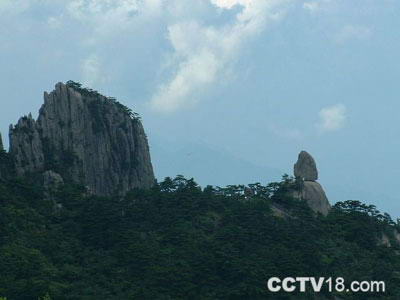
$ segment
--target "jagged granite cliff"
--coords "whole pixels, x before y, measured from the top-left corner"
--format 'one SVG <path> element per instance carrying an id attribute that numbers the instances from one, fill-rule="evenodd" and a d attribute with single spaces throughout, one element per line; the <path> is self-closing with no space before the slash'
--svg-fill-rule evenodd
<path id="1" fill-rule="evenodd" d="M 99 195 L 123 194 L 133 188 L 148 188 L 152 186 L 155 180 L 151 163 L 147 139 L 139 117 L 114 99 L 103 96 L 94 91 L 81 88 L 80 84 L 69 82 L 67 84 L 59 83 L 55 85 L 55 90 L 50 93 L 44 92 L 44 103 L 40 109 L 38 119 L 34 120 L 31 115 L 22 117 L 15 126 L 10 125 L 10 152 L 18 175 L 26 175 L 32 173 L 46 174 L 46 180 L 49 181 L 48 175 L 59 176 L 65 181 L 70 181 L 86 185 L 90 192 Z"/>

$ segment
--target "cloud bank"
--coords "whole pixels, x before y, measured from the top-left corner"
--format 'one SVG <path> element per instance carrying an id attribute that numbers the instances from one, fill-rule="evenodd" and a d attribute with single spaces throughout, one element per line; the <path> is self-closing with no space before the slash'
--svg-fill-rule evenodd
<path id="1" fill-rule="evenodd" d="M 151 108 L 160 112 L 173 112 L 182 108 L 193 105 L 198 99 L 196 95 L 213 83 L 224 79 L 224 70 L 233 63 L 248 40 L 262 32 L 269 23 L 278 19 L 282 16 L 284 7 L 288 1 L 284 0 L 210 0 L 215 9 L 230 10 L 236 7 L 240 7 L 232 22 L 228 22 L 218 27 L 203 25 L 199 20 L 192 20 L 179 22 L 168 27 L 168 37 L 173 49 L 172 65 L 176 70 L 171 78 L 160 85 L 150 101 Z"/>

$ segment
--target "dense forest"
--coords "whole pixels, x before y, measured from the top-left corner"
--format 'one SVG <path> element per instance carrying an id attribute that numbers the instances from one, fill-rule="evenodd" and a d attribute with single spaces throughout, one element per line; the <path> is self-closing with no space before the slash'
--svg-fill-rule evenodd
<path id="1" fill-rule="evenodd" d="M 334 294 L 343 299 L 400 299 L 400 249 L 394 238 L 394 231 L 398 226 L 388 215 L 358 201 L 348 201 L 336 203 L 327 217 L 314 214 L 303 201 L 292 198 L 289 191 L 297 186 L 296 180 L 285 175 L 281 181 L 263 186 L 258 183 L 247 186 L 199 187 L 194 180 L 178 176 L 156 184 L 151 190 L 134 190 L 125 197 L 99 197 L 91 195 L 81 186 L 66 184 L 58 189 L 45 190 L 32 179 L 9 177 L 0 181 L 0 296 L 7 300 L 68 299 L 333 299 Z M 311 292 L 299 294 L 275 293 L 267 292 L 266 280 L 272 276 L 283 277 L 289 276 L 342 277 L 347 281 L 358 280 L 382 280 L 386 282 L 386 293 L 357 293 L 331 294 L 326 289 L 316 298 Z M 274 213 L 273 206 L 288 214 L 282 217 Z M 391 247 L 381 242 L 383 235 L 387 237 Z M 1 153 L 2 161 L 6 161 L 7 153 Z"/>

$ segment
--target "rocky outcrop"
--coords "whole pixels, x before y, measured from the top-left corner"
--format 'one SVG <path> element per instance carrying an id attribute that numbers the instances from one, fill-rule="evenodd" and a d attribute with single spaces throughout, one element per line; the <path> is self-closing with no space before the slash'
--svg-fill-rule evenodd
<path id="1" fill-rule="evenodd" d="M 298 160 L 294 166 L 294 176 L 302 179 L 306 181 L 314 181 L 318 180 L 318 172 L 315 161 L 311 155 L 305 151 L 301 151 L 298 157 Z"/>
<path id="2" fill-rule="evenodd" d="M 400 233 L 396 228 L 394 231 L 394 235 L 395 239 L 398 243 L 400 246 Z"/>
<path id="3" fill-rule="evenodd" d="M 10 153 L 13 159 L 18 175 L 25 175 L 29 173 L 44 173 L 45 180 L 60 179 L 86 185 L 91 192 L 98 195 L 124 194 L 134 188 L 150 188 L 154 183 L 154 177 L 147 139 L 139 117 L 134 113 L 114 99 L 103 96 L 94 91 L 81 88 L 79 84 L 72 82 L 66 84 L 60 83 L 55 85 L 55 90 L 50 93 L 44 93 L 44 103 L 40 109 L 38 119 L 34 120 L 31 115 L 22 117 L 15 126 L 10 125 Z"/>
<path id="4" fill-rule="evenodd" d="M 390 239 L 387 234 L 383 232 L 381 235 L 381 236 L 378 240 L 377 244 L 380 246 L 392 247 L 392 243 L 391 243 Z"/>
<path id="5" fill-rule="evenodd" d="M 3 141 L 2 140 L 2 136 L 0 132 L 0 152 L 3 152 L 4 150 Z"/>
<path id="6" fill-rule="evenodd" d="M 295 192 L 294 195 L 297 198 L 305 200 L 309 206 L 314 212 L 324 214 L 322 215 L 327 215 L 331 207 L 326 195 L 321 185 L 316 181 L 318 178 L 318 172 L 315 161 L 311 155 L 305 151 L 301 151 L 298 157 L 298 159 L 294 166 L 294 174 L 297 179 L 301 180 L 300 190 Z"/>
<path id="7" fill-rule="evenodd" d="M 285 218 L 292 218 L 292 217 L 289 212 L 282 207 L 278 206 L 275 202 L 274 204 L 271 204 L 271 207 L 272 215 L 276 217 Z"/>
<path id="8" fill-rule="evenodd" d="M 3 167 L 4 169 L 3 162 L 4 149 L 3 145 L 1 133 L 0 134 L 0 179 L 3 178 L 4 175 L 3 174 L 4 172 Z"/>
<path id="9" fill-rule="evenodd" d="M 43 146 L 43 142 L 40 135 L 41 129 L 33 118 L 31 114 L 28 116 L 21 117 L 16 126 L 10 125 L 9 138 L 10 136 L 10 154 L 12 155 L 16 168 L 17 174 L 21 176 L 27 173 L 40 171 L 39 172 L 45 171 L 45 166 Z"/>
<path id="10" fill-rule="evenodd" d="M 5 150 L 3 146 L 1 133 L 0 135 L 0 179 L 6 179 L 10 176 L 14 175 L 14 169 L 13 164 L 10 158 L 10 156 Z"/>
<path id="11" fill-rule="evenodd" d="M 50 170 L 43 172 L 43 185 L 46 190 L 57 190 L 60 186 L 64 184 L 64 181 L 60 174 L 53 172 L 55 171 Z"/>
<path id="12" fill-rule="evenodd" d="M 377 245 L 389 247 L 399 247 L 400 245 L 400 233 L 395 227 L 394 229 L 388 232 L 382 232 L 380 236 L 377 241 Z"/>
<path id="13" fill-rule="evenodd" d="M 302 193 L 301 197 L 307 201 L 307 203 L 314 212 L 318 212 L 324 215 L 327 215 L 331 207 L 328 200 L 326 195 L 322 187 L 318 182 L 308 181 L 304 181 L 303 186 L 301 192 Z"/>

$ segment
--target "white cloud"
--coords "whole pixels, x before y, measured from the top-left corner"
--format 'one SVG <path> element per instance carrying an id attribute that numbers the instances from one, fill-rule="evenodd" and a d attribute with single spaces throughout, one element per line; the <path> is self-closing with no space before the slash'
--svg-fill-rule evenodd
<path id="1" fill-rule="evenodd" d="M 99 58 L 96 54 L 93 54 L 88 57 L 82 62 L 82 69 L 83 83 L 84 85 L 89 87 L 93 87 L 97 84 L 107 82 L 107 78 L 104 74 L 103 75 L 101 62 Z"/>
<path id="2" fill-rule="evenodd" d="M 88 19 L 92 18 L 93 16 L 106 18 L 110 15 L 117 14 L 122 14 L 124 15 L 129 14 L 138 10 L 137 0 L 74 0 L 69 3 L 68 8 L 70 14 L 76 18 L 81 20 Z"/>
<path id="3" fill-rule="evenodd" d="M 336 34 L 335 41 L 340 44 L 347 42 L 349 40 L 364 40 L 370 38 L 372 31 L 370 28 L 364 26 L 356 25 L 347 25 L 343 27 L 342 27 L 340 31 Z"/>
<path id="4" fill-rule="evenodd" d="M 128 25 L 131 20 L 133 15 L 138 12 L 138 7 L 137 0 L 72 0 L 67 7 L 68 13 L 74 18 L 88 25 L 92 25 L 95 31 L 100 32 L 107 32 L 121 29 Z"/>
<path id="5" fill-rule="evenodd" d="M 331 0 L 317 0 L 319 1 L 314 1 L 304 2 L 303 4 L 303 8 L 311 13 L 315 13 L 326 9 L 327 4 L 331 3 L 333 1 Z"/>
<path id="6" fill-rule="evenodd" d="M 320 7 L 320 2 L 306 2 L 303 4 L 303 8 L 310 11 L 311 12 L 313 12 L 317 11 Z"/>
<path id="7" fill-rule="evenodd" d="M 224 77 L 224 71 L 236 58 L 241 48 L 247 40 L 263 31 L 268 23 L 277 19 L 282 15 L 282 6 L 288 0 L 211 0 L 212 4 L 220 9 L 230 9 L 239 4 L 242 8 L 235 17 L 235 21 L 218 27 L 212 26 L 206 26 L 195 20 L 177 23 L 168 27 L 168 38 L 174 50 L 173 65 L 177 70 L 170 80 L 160 86 L 150 101 L 150 105 L 154 110 L 162 112 L 173 112 L 185 106 L 193 105 L 197 100 L 194 95 L 208 86 Z"/>
<path id="8" fill-rule="evenodd" d="M 161 12 L 162 4 L 162 0 L 77 0 L 73 0 L 67 4 L 67 11 L 70 16 L 92 29 L 94 33 L 91 42 L 103 37 L 112 36 L 125 30 L 131 29 L 144 20 L 149 21 L 157 16 Z"/>
<path id="9" fill-rule="evenodd" d="M 251 5 L 252 0 L 210 0 L 212 4 L 213 4 L 221 8 L 228 9 L 230 9 L 235 6 L 238 5 L 246 6 Z"/>
<path id="10" fill-rule="evenodd" d="M 125 49 L 125 45 L 131 47 L 133 43 L 139 43 L 139 41 L 146 45 L 147 40 L 142 40 L 147 25 L 157 20 L 162 11 L 161 9 L 163 0 L 73 0 L 65 3 L 65 9 L 62 20 L 65 24 L 75 26 L 78 24 L 82 27 L 81 35 L 76 37 L 79 46 L 90 52 L 97 53 L 87 57 L 82 60 L 81 71 L 81 77 L 84 84 L 90 86 L 104 83 L 110 81 L 112 76 L 121 76 L 126 69 L 122 68 L 116 73 L 108 72 L 107 76 L 104 70 L 118 64 L 125 65 L 132 60 L 129 56 L 137 54 L 130 53 Z M 52 18 L 47 20 L 52 25 L 61 26 L 61 18 Z M 131 65 L 128 69 L 135 67 Z"/>
<path id="11" fill-rule="evenodd" d="M 346 114 L 347 108 L 342 104 L 337 104 L 332 106 L 326 107 L 320 110 L 319 115 L 319 122 L 317 126 L 320 132 L 324 132 L 335 131 L 340 129 L 344 127 L 347 118 Z"/>

